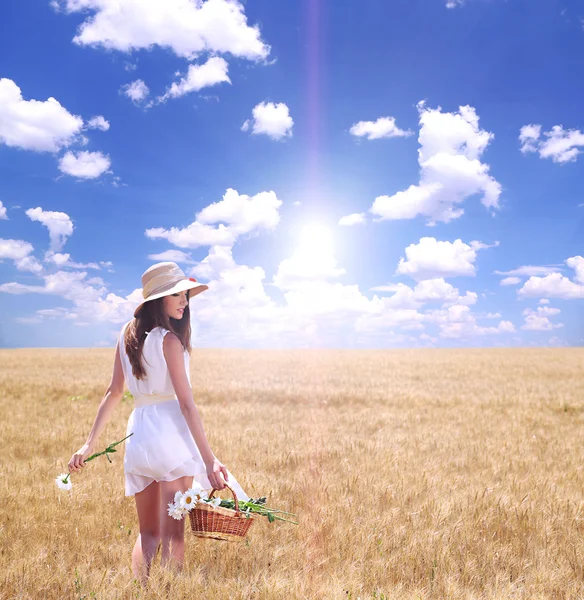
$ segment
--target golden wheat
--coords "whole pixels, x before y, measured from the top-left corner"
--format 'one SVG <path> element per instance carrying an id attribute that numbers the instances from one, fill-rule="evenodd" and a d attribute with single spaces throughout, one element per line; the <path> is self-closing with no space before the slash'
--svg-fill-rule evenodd
<path id="1" fill-rule="evenodd" d="M 85 439 L 111 375 L 113 349 L 38 349 L 0 351 L 1 464 L 2 484 L 0 510 L 0 593 L 2 598 L 67 599 L 185 598 L 265 600 L 298 599 L 404 600 L 439 598 L 468 599 L 572 599 L 584 597 L 584 467 L 581 448 L 584 407 L 584 349 L 356 350 L 193 350 L 190 379 L 211 447 L 252 496 L 268 495 L 268 504 L 296 513 L 300 526 L 258 519 L 243 544 L 198 539 L 186 531 L 185 570 L 177 577 L 161 569 L 156 558 L 146 591 L 132 577 L 130 557 L 138 530 L 134 499 L 123 496 L 123 446 L 110 464 L 102 457 L 90 462 L 81 474 L 72 474 L 72 492 L 58 490 L 53 480 Z M 120 402 L 96 449 L 123 437 L 132 399 Z"/>

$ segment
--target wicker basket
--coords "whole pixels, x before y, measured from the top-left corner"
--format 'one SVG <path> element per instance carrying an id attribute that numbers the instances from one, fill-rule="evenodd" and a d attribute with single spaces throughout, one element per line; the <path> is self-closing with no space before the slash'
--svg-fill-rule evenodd
<path id="1" fill-rule="evenodd" d="M 251 513 L 249 517 L 240 511 L 237 497 L 233 489 L 225 483 L 225 487 L 229 489 L 233 495 L 235 503 L 235 510 L 198 502 L 188 513 L 193 534 L 199 537 L 228 541 L 243 541 L 256 516 Z M 216 490 L 214 487 L 208 498 L 212 498 Z"/>

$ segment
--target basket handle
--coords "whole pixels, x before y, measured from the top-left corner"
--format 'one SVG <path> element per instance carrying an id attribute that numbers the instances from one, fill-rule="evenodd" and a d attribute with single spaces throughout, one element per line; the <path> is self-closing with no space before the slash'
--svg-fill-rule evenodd
<path id="1" fill-rule="evenodd" d="M 227 484 L 225 484 L 225 487 L 228 488 L 231 492 L 233 496 L 235 503 L 235 511 L 239 512 L 240 511 L 237 497 L 233 489 Z M 213 487 L 212 491 L 208 497 L 211 499 L 217 489 Z"/>

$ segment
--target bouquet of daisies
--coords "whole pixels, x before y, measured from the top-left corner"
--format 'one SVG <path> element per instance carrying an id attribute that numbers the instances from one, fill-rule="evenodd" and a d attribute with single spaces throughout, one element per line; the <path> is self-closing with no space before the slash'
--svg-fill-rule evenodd
<path id="1" fill-rule="evenodd" d="M 184 492 L 177 491 L 174 497 L 174 501 L 168 504 L 168 515 L 180 521 L 186 515 L 198 504 L 207 504 L 228 509 L 235 510 L 235 500 L 231 499 L 210 498 L 207 493 L 198 482 L 194 482 L 192 487 Z M 238 510 L 248 518 L 253 514 L 261 515 L 267 517 L 269 522 L 276 520 L 286 521 L 291 523 L 298 524 L 297 522 L 285 518 L 280 515 L 284 514 L 297 516 L 295 514 L 265 506 L 266 496 L 255 499 L 251 498 L 247 501 L 242 501 L 238 500 Z"/>
<path id="2" fill-rule="evenodd" d="M 168 514 L 175 519 L 180 520 L 199 502 L 208 502 L 216 507 L 222 502 L 220 498 L 209 499 L 206 491 L 196 482 L 194 482 L 193 486 L 184 492 L 179 491 L 175 492 L 174 501 L 168 504 Z"/>

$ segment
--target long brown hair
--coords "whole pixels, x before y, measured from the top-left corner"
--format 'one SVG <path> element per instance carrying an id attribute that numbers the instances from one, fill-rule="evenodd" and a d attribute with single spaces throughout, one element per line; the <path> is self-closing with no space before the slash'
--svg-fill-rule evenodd
<path id="1" fill-rule="evenodd" d="M 184 349 L 191 353 L 190 337 L 191 339 L 190 310 L 188 300 L 191 291 L 187 289 L 187 303 L 181 320 L 168 317 L 165 312 L 163 303 L 164 297 L 145 302 L 139 312 L 137 317 L 130 321 L 124 332 L 124 343 L 126 353 L 132 366 L 132 372 L 136 379 L 141 380 L 147 375 L 142 362 L 142 351 L 147 332 L 149 332 L 157 326 L 161 326 L 176 334 L 181 341 Z"/>

